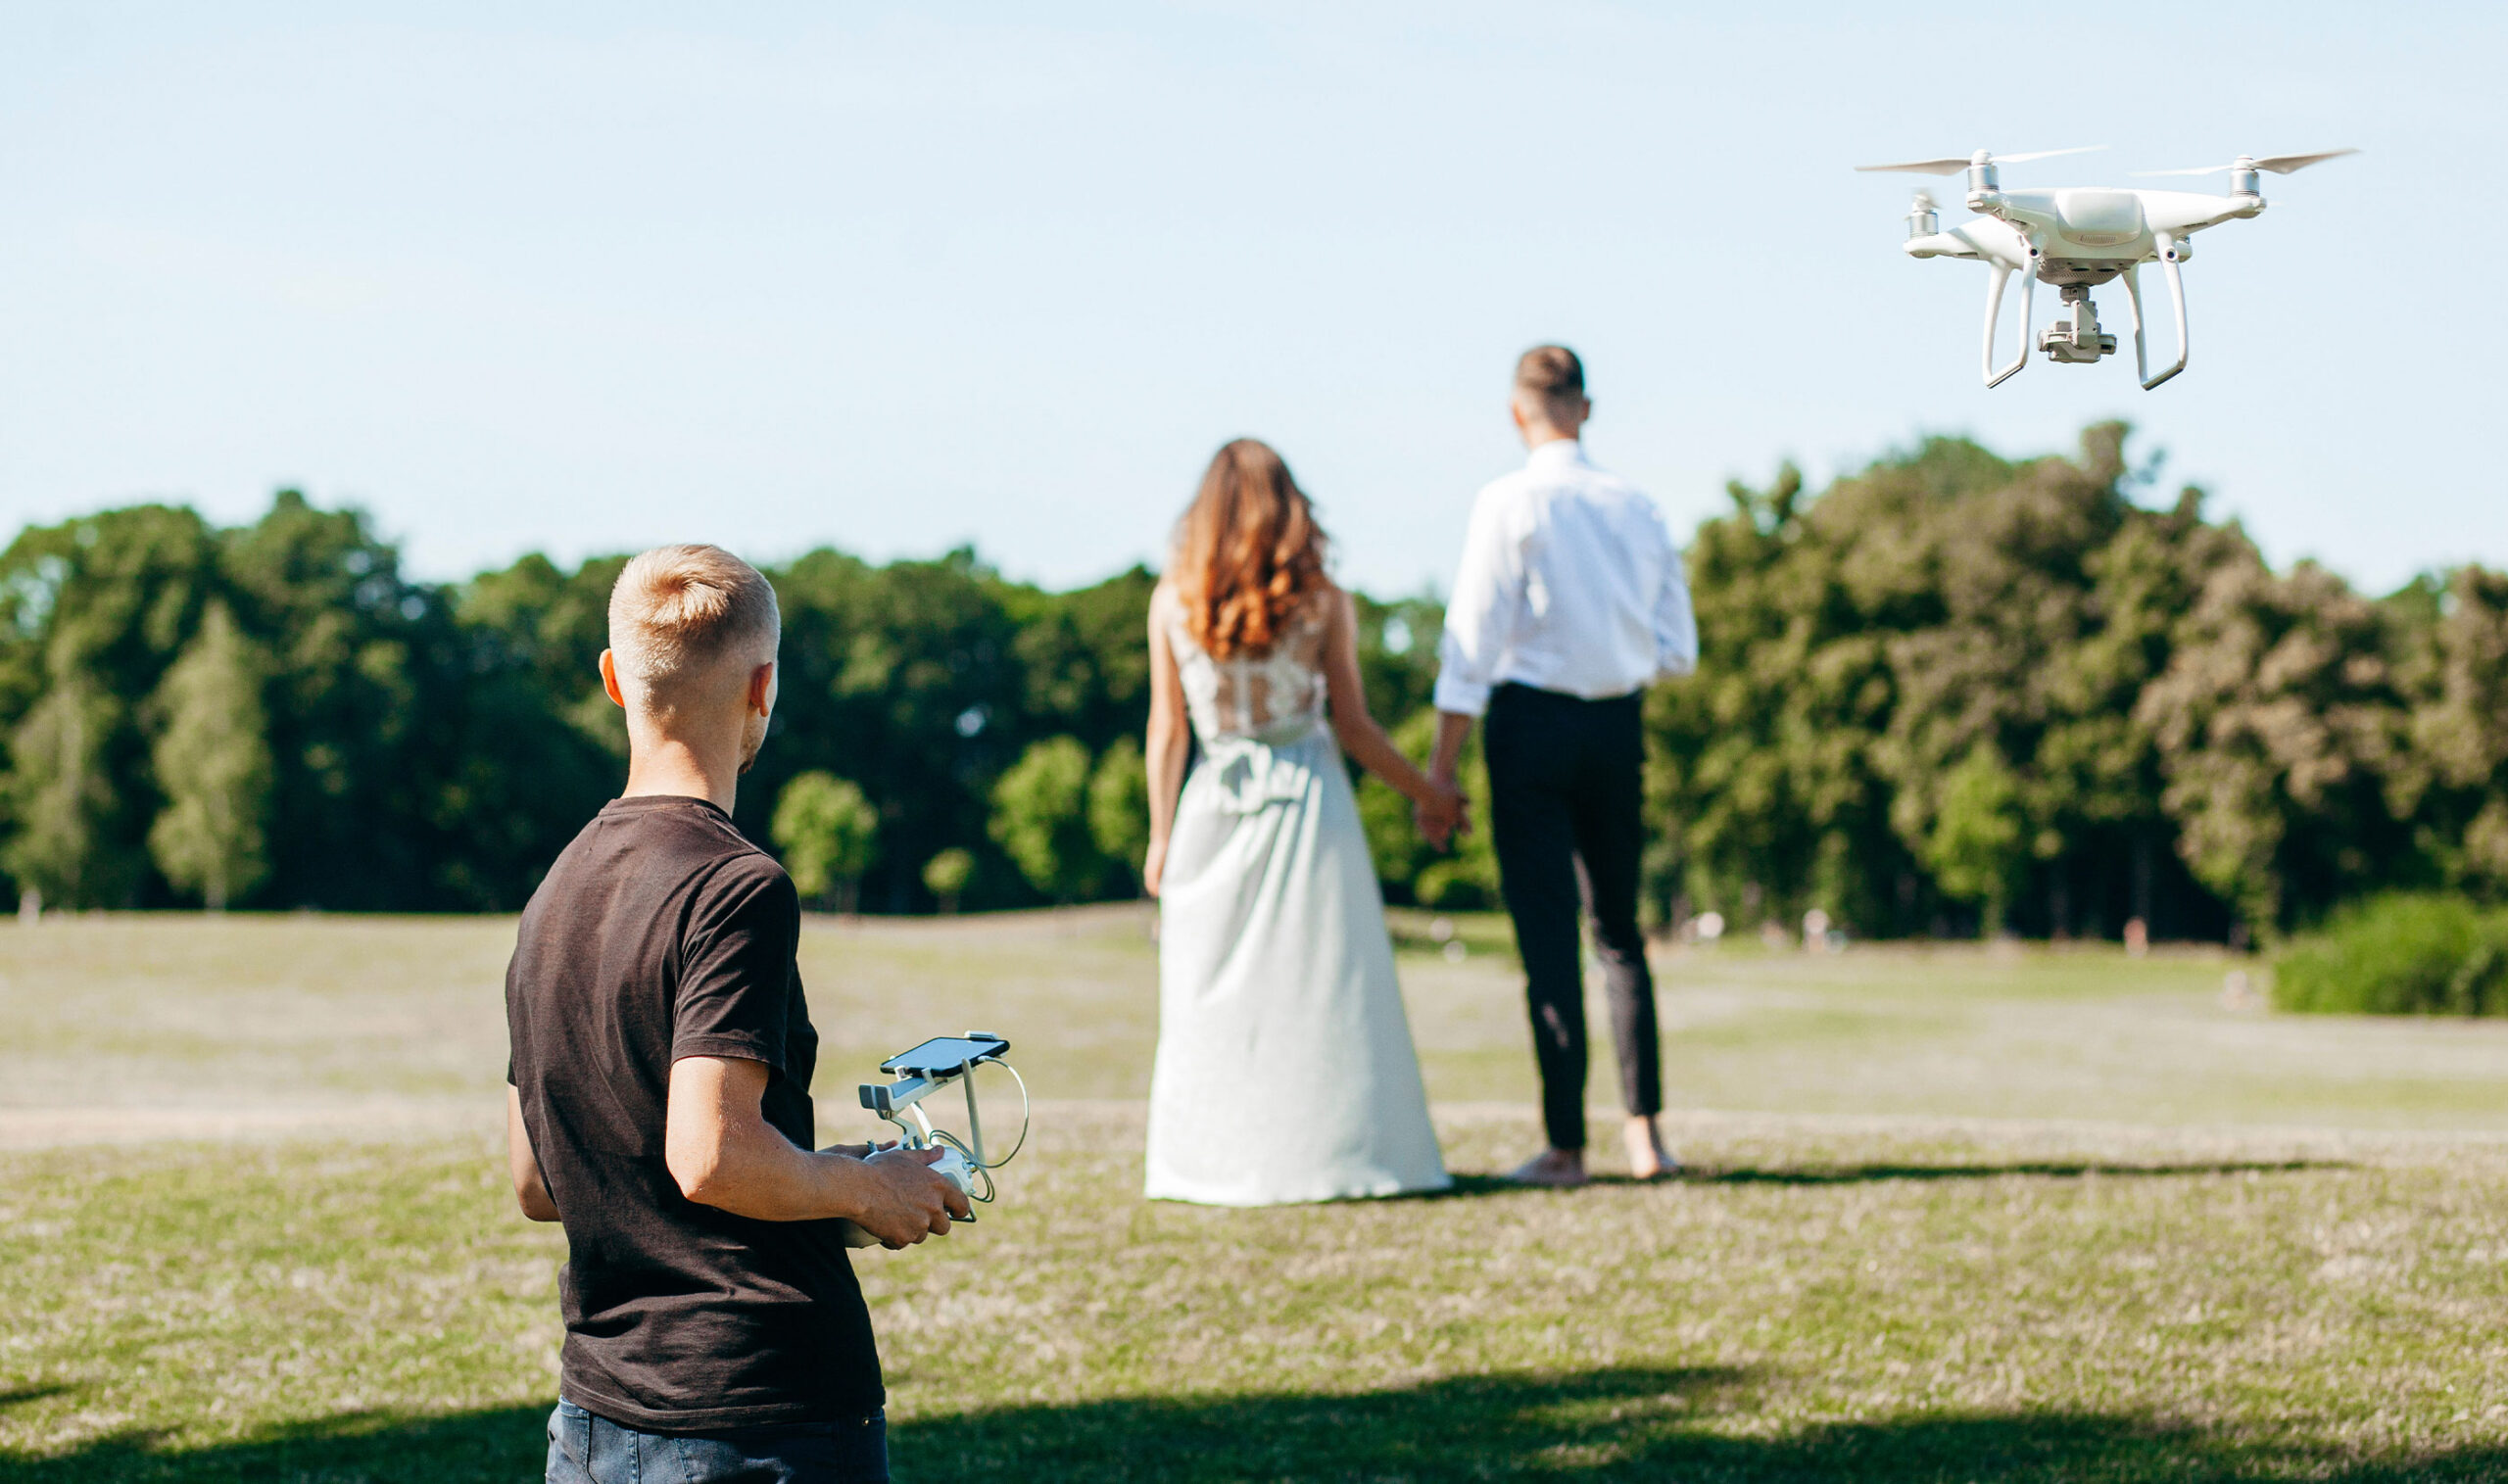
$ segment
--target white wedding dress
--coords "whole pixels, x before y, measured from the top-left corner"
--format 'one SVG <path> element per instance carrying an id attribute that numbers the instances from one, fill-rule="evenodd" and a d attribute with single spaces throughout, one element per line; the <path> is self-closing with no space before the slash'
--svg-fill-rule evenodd
<path id="1" fill-rule="evenodd" d="M 1216 661 L 1193 643 L 1171 597 L 1161 603 L 1201 753 L 1182 790 L 1161 884 L 1160 1026 L 1147 1125 L 1146 1196 L 1234 1207 L 1308 1202 L 1445 1189 L 1450 1183 L 1431 1125 L 1383 919 L 1381 896 L 1340 751 L 1326 721 L 1321 658 L 1327 606 L 1310 602 L 1267 655 Z"/>

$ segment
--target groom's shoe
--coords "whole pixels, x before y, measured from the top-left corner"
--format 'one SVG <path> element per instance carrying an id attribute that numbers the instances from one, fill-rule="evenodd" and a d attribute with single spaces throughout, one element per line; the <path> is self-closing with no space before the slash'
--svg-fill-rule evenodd
<path id="1" fill-rule="evenodd" d="M 1682 1173 L 1682 1164 L 1664 1147 L 1653 1117 L 1629 1118 L 1623 1129 L 1631 1175 L 1639 1182 L 1677 1176 Z"/>
<path id="2" fill-rule="evenodd" d="M 1588 1179 L 1581 1151 L 1551 1148 L 1517 1169 L 1507 1177 L 1514 1183 L 1559 1188 L 1582 1186 Z"/>

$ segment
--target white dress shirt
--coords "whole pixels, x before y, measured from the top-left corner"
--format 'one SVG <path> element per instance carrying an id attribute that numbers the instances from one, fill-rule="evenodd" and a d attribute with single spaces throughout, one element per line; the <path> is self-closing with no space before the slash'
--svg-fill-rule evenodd
<path id="1" fill-rule="evenodd" d="M 1656 505 L 1644 493 L 1586 459 L 1580 442 L 1564 438 L 1532 449 L 1524 468 L 1484 486 L 1475 500 L 1453 596 L 1446 612 L 1433 703 L 1441 711 L 1479 716 L 1494 686 L 1510 682 L 1594 700 L 1628 694 L 1661 676 L 1686 674 L 1696 666 L 1697 636 L 1679 551 Z"/>

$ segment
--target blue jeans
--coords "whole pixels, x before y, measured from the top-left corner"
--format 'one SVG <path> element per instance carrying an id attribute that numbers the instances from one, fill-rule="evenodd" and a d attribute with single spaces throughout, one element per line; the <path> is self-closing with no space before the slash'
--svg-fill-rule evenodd
<path id="1" fill-rule="evenodd" d="M 764 1425 L 699 1434 L 671 1435 L 645 1432 L 619 1424 L 561 1400 L 550 1417 L 546 1484 L 889 1484 L 884 1414 L 837 1422 Z"/>

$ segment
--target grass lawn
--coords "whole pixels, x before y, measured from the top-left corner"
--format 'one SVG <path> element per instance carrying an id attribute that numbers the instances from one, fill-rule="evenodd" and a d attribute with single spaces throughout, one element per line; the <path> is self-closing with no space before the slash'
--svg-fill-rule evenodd
<path id="1" fill-rule="evenodd" d="M 950 924 L 825 926 L 806 937 L 804 972 L 827 1042 L 820 1091 L 829 1135 L 863 1131 L 849 1092 L 878 1057 L 936 1030 L 1001 1029 L 1040 1098 L 1038 1136 L 979 1226 L 922 1249 L 861 1260 L 890 1370 L 892 1454 L 900 1479 L 2508 1479 L 2508 1026 L 2275 1018 L 2221 1007 L 2222 961 L 2202 956 L 1858 949 L 1837 958 L 1697 951 L 1663 960 L 1673 1138 L 1700 1173 L 1680 1184 L 1518 1192 L 1490 1181 L 1537 1139 L 1524 1036 L 1502 929 L 1469 922 L 1461 964 L 1429 951 L 1423 920 L 1403 919 L 1405 985 L 1460 1192 L 1440 1199 L 1245 1213 L 1139 1201 L 1139 1108 L 1153 1028 L 1154 952 L 1136 913 L 1095 912 Z M 500 1174 L 501 973 L 509 921 L 81 919 L 0 934 L 0 1480 L 463 1480 L 535 1478 L 555 1379 L 556 1237 L 516 1218 Z"/>

